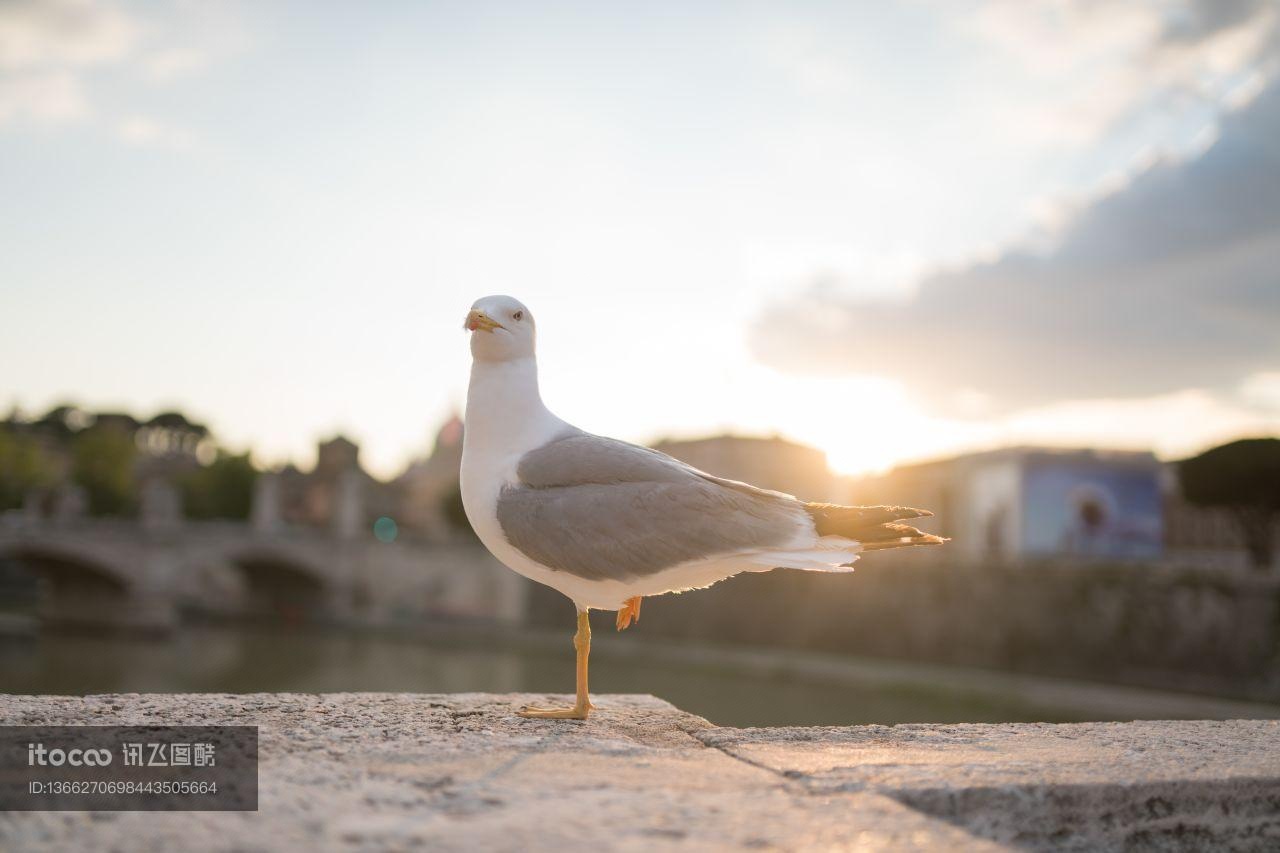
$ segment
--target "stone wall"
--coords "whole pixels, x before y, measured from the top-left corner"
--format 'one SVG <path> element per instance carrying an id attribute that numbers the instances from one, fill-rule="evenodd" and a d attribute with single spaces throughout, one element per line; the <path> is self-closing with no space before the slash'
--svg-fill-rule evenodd
<path id="1" fill-rule="evenodd" d="M 653 599 L 644 605 L 641 631 L 670 637 L 761 645 L 779 645 L 893 658 L 994 667 L 1022 671 L 1218 693 L 1243 698 L 1280 700 L 1280 576 L 1143 566 L 1032 564 L 1009 566 L 964 566 L 937 562 L 920 553 L 868 555 L 852 575 L 781 571 L 756 575 L 742 575 L 705 590 Z M 571 611 L 562 596 L 539 586 L 530 601 L 530 619 L 539 626 L 568 628 Z"/>
<path id="2" fill-rule="evenodd" d="M 599 695 L 589 721 L 525 720 L 513 714 L 523 702 L 566 702 L 568 697 L 478 694 L 139 694 L 74 697 L 0 695 L 0 725 L 252 725 L 260 727 L 257 812 L 0 812 L 0 849 L 33 851 L 120 850 L 138 851 L 381 850 L 481 851 L 670 850 L 1046 851 L 1275 850 L 1280 838 L 1280 721 L 885 726 L 738 729 L 718 727 L 651 697 Z"/>

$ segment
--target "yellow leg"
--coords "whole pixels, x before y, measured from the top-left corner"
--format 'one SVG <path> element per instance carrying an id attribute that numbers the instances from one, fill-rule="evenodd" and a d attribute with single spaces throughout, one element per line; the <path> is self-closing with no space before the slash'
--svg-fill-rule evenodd
<path id="1" fill-rule="evenodd" d="M 576 694 L 574 707 L 554 709 L 549 708 L 527 707 L 518 712 L 519 716 L 538 719 L 586 719 L 594 706 L 590 702 L 588 694 L 588 661 L 591 639 L 591 631 L 588 613 L 586 610 L 578 612 L 577 631 L 574 637 L 574 645 L 576 652 Z"/>
<path id="2" fill-rule="evenodd" d="M 622 607 L 617 611 L 616 620 L 616 630 L 621 631 L 629 627 L 633 621 L 638 622 L 640 615 L 640 609 L 642 597 L 637 596 L 627 600 Z"/>

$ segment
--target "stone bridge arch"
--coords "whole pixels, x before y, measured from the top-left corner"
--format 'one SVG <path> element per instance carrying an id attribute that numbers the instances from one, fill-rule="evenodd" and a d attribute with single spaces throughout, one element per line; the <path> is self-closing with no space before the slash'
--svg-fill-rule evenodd
<path id="1" fill-rule="evenodd" d="M 0 559 L 13 560 L 26 566 L 34 573 L 47 576 L 53 582 L 83 578 L 125 593 L 132 584 L 135 576 L 123 563 L 105 557 L 100 549 L 58 542 L 18 541 L 0 544 Z"/>
<path id="2" fill-rule="evenodd" d="M 327 559 L 287 545 L 250 543 L 223 551 L 220 561 L 236 574 L 240 586 L 239 615 L 291 624 L 328 620 L 341 614 L 346 585 L 336 570 L 332 555 Z"/>
<path id="3" fill-rule="evenodd" d="M 0 558 L 17 563 L 36 583 L 36 615 L 47 624 L 62 627 L 110 627 L 134 630 L 163 629 L 172 622 L 173 615 L 167 602 L 147 593 L 140 582 L 141 558 L 137 555 L 103 553 L 104 549 L 81 543 L 22 539 L 15 541 L 0 542 Z"/>

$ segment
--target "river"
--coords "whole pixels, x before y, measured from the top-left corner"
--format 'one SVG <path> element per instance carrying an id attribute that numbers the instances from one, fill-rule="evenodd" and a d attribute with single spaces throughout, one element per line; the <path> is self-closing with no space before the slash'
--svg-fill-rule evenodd
<path id="1" fill-rule="evenodd" d="M 410 634 L 299 627 L 240 625 L 189 625 L 161 638 L 39 632 L 27 637 L 0 637 L 0 692 L 74 694 L 117 692 L 339 692 L 346 691 L 445 692 L 571 692 L 574 656 L 568 637 L 457 626 Z M 723 726 L 820 725 L 1034 721 L 1052 722 L 1149 716 L 1236 716 L 1250 709 L 1157 703 L 1143 697 L 1169 694 L 1128 694 L 1128 704 L 1115 702 L 1125 689 L 1051 683 L 1049 689 L 1025 689 L 1024 682 L 997 674 L 892 662 L 863 661 L 792 653 L 689 647 L 645 637 L 604 636 L 592 648 L 592 693 L 651 693 Z M 1263 709 L 1249 716 L 1275 716 Z"/>

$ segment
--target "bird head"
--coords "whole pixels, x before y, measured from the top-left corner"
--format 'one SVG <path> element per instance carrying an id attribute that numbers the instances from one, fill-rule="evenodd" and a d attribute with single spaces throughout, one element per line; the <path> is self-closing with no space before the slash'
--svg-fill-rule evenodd
<path id="1" fill-rule="evenodd" d="M 471 333 L 471 348 L 474 359 L 485 361 L 504 361 L 534 356 L 535 326 L 532 315 L 522 303 L 510 296 L 496 295 L 476 300 L 466 318 L 464 328 Z"/>

